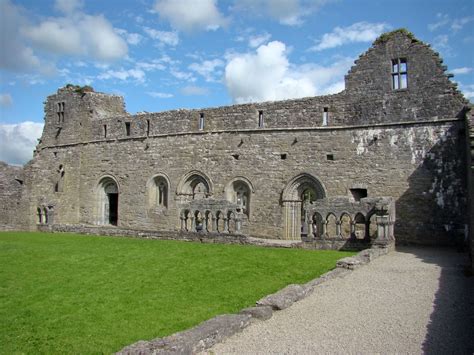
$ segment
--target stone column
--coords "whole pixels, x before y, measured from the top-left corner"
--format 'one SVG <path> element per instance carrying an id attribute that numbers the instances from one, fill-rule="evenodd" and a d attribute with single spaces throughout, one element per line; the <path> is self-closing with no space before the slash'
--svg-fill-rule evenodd
<path id="1" fill-rule="evenodd" d="M 224 231 L 222 232 L 226 233 L 229 233 L 228 218 L 224 218 L 223 221 L 224 219 Z"/>
<path id="2" fill-rule="evenodd" d="M 181 223 L 181 231 L 185 231 L 186 229 L 185 223 L 185 219 L 184 216 L 182 216 L 180 217 Z"/>
<path id="3" fill-rule="evenodd" d="M 216 232 L 218 231 L 217 224 L 217 217 L 213 215 L 212 218 L 212 232 Z"/>
<path id="4" fill-rule="evenodd" d="M 203 218 L 202 221 L 202 230 L 200 230 L 204 233 L 207 233 L 207 218 Z"/>
<path id="5" fill-rule="evenodd" d="M 356 221 L 354 220 L 350 222 L 350 238 L 355 239 L 356 239 Z"/>
<path id="6" fill-rule="evenodd" d="M 341 222 L 340 220 L 336 220 L 336 237 L 340 238 L 341 236 L 342 238 L 341 227 Z"/>
<path id="7" fill-rule="evenodd" d="M 196 217 L 192 216 L 190 217 L 191 225 L 190 231 L 195 232 L 196 230 L 195 218 Z"/>
<path id="8" fill-rule="evenodd" d="M 235 221 L 235 225 L 236 231 L 234 231 L 238 234 L 240 232 L 241 228 L 241 223 L 242 223 L 240 218 L 236 218 Z"/>
<path id="9" fill-rule="evenodd" d="M 321 226 L 322 224 L 321 238 L 325 238 L 328 237 L 327 232 L 327 225 L 328 221 L 327 220 L 323 220 Z"/>
<path id="10" fill-rule="evenodd" d="M 388 215 L 385 215 L 381 216 L 376 216 L 377 233 L 377 237 L 374 242 L 374 244 L 385 245 L 389 245 L 392 241 L 392 239 L 390 235 L 390 222 L 389 217 Z"/>

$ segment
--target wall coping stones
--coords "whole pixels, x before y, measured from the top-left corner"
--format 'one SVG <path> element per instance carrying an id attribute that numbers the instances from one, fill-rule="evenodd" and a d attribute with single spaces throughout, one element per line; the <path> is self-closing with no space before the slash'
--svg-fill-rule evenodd
<path id="1" fill-rule="evenodd" d="M 273 311 L 281 310 L 306 297 L 315 291 L 316 287 L 325 282 L 332 279 L 349 275 L 353 270 L 368 263 L 378 257 L 387 254 L 394 249 L 394 244 L 383 247 L 375 247 L 364 250 L 352 257 L 342 259 L 337 263 L 336 268 L 303 285 L 292 284 L 273 294 L 267 296 L 256 302 L 256 307 L 245 308 L 236 315 L 220 315 L 203 322 L 195 327 L 163 338 L 159 338 L 148 341 L 141 340 L 122 349 L 116 354 L 125 355 L 174 354 L 194 354 L 207 349 L 229 337 L 241 331 L 255 321 L 263 321 L 271 318 Z M 358 267 L 347 267 L 355 265 Z"/>
<path id="2" fill-rule="evenodd" d="M 372 123 L 361 125 L 333 126 L 309 127 L 283 127 L 248 129 L 197 131 L 190 131 L 159 134 L 146 136 L 122 137 L 120 138 L 93 140 L 82 142 L 76 142 L 63 144 L 49 145 L 42 146 L 40 150 L 63 147 L 69 147 L 92 144 L 110 143 L 117 142 L 117 143 L 131 141 L 144 141 L 150 139 L 164 137 L 170 137 L 190 135 L 199 135 L 216 134 L 231 133 L 235 134 L 244 133 L 258 133 L 281 132 L 317 131 L 334 131 L 343 130 L 366 129 L 385 127 L 416 126 L 450 123 L 451 122 L 463 121 L 463 118 L 452 118 L 448 119 L 443 119 L 399 122 L 377 123 Z"/>

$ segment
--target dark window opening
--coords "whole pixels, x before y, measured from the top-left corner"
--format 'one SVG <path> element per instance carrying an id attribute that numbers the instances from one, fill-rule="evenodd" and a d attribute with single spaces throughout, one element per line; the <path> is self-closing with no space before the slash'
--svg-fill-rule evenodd
<path id="1" fill-rule="evenodd" d="M 322 125 L 325 126 L 329 125 L 328 124 L 328 117 L 329 119 L 328 114 L 329 112 L 328 107 L 324 107 L 323 112 L 323 121 Z"/>
<path id="2" fill-rule="evenodd" d="M 103 134 L 104 138 L 107 138 L 107 125 L 104 125 L 103 128 Z"/>
<path id="3" fill-rule="evenodd" d="M 259 128 L 263 128 L 264 124 L 263 110 L 262 112 L 260 109 L 258 119 L 258 126 Z"/>
<path id="4" fill-rule="evenodd" d="M 149 136 L 150 132 L 150 120 L 147 120 L 147 126 L 146 135 Z"/>
<path id="5" fill-rule="evenodd" d="M 131 126 L 130 122 L 126 122 L 125 124 L 126 130 L 126 135 L 129 136 L 130 136 L 131 132 Z"/>
<path id="6" fill-rule="evenodd" d="M 54 188 L 54 192 L 59 192 L 59 183 L 57 183 L 59 182 L 55 183 Z"/>
<path id="7" fill-rule="evenodd" d="M 352 188 L 354 189 L 350 189 L 351 194 L 355 201 L 359 201 L 363 198 L 367 197 L 368 196 L 367 191 L 367 189 L 359 188 Z"/>
<path id="8" fill-rule="evenodd" d="M 200 113 L 200 115 L 198 123 L 198 128 L 199 130 L 203 130 L 204 128 L 204 113 Z"/>
<path id="9" fill-rule="evenodd" d="M 19 179 L 15 179 L 15 181 L 16 181 L 21 185 L 23 185 L 23 180 Z"/>
<path id="10" fill-rule="evenodd" d="M 109 210 L 108 219 L 109 224 L 116 226 L 118 221 L 118 193 L 109 193 L 107 194 Z"/>
<path id="11" fill-rule="evenodd" d="M 239 160 L 239 157 L 241 157 L 237 154 L 232 154 L 232 156 L 235 160 Z"/>
<path id="12" fill-rule="evenodd" d="M 287 158 L 287 154 L 284 153 L 280 155 L 280 156 L 282 160 L 286 160 Z"/>
<path id="13" fill-rule="evenodd" d="M 407 60 L 403 58 L 400 58 L 392 60 L 392 68 L 391 72 L 392 78 L 392 89 L 397 90 L 402 89 L 406 89 L 407 87 Z"/>
<path id="14" fill-rule="evenodd" d="M 334 155 L 332 154 L 327 154 L 326 158 L 327 158 L 328 161 L 333 161 L 334 159 Z"/>

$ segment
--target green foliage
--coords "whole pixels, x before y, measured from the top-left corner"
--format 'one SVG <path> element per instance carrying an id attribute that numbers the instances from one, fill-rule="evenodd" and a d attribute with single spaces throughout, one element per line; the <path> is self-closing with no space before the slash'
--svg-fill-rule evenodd
<path id="1" fill-rule="evenodd" d="M 77 93 L 82 95 L 83 94 L 87 92 L 94 92 L 94 91 L 93 87 L 89 86 L 90 85 L 81 86 L 68 83 L 65 87 L 68 89 L 70 89 Z"/>
<path id="2" fill-rule="evenodd" d="M 335 267 L 336 260 L 354 253 L 345 252 L 266 248 L 213 244 L 206 244 L 126 238 L 100 237 L 66 234 L 2 232 L 0 236 L 0 338 L 0 353 L 110 353 L 139 340 L 165 336 L 193 326 L 218 314 L 231 313 L 252 305 L 263 296 L 274 292 L 291 283 L 304 283 Z"/>
<path id="3" fill-rule="evenodd" d="M 374 42 L 374 44 L 381 44 L 386 42 L 391 39 L 394 35 L 398 34 L 402 34 L 406 36 L 410 39 L 415 42 L 419 42 L 414 35 L 414 34 L 405 28 L 401 28 L 393 31 L 384 33 L 379 36 Z"/>

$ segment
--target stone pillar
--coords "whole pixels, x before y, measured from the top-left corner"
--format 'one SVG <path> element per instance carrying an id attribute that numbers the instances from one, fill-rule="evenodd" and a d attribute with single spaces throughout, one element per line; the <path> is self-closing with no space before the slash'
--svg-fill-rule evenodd
<path id="1" fill-rule="evenodd" d="M 327 236 L 327 225 L 328 221 L 327 220 L 323 220 L 325 221 L 322 221 L 322 225 L 321 238 L 326 238 Z"/>
<path id="2" fill-rule="evenodd" d="M 185 217 L 183 216 L 180 217 L 181 223 L 181 231 L 185 231 L 186 229 L 185 221 Z"/>
<path id="3" fill-rule="evenodd" d="M 356 239 L 356 221 L 354 220 L 350 222 L 350 238 L 355 239 Z"/>
<path id="4" fill-rule="evenodd" d="M 207 233 L 207 218 L 203 218 L 202 221 L 202 228 L 201 232 L 206 233 Z"/>
<path id="5" fill-rule="evenodd" d="M 195 232 L 196 230 L 195 218 L 196 217 L 192 216 L 190 217 L 191 225 L 190 231 Z"/>
<path id="6" fill-rule="evenodd" d="M 387 245 L 393 242 L 393 239 L 390 232 L 390 220 L 388 215 L 384 215 L 382 216 L 376 216 L 377 233 L 377 237 L 374 242 L 374 244 L 383 245 Z"/>
<path id="7" fill-rule="evenodd" d="M 234 231 L 238 234 L 240 232 L 241 228 L 241 223 L 242 223 L 240 218 L 236 218 L 235 221 L 235 225 L 236 231 Z"/>
<path id="8" fill-rule="evenodd" d="M 212 232 L 216 232 L 218 231 L 217 224 L 217 217 L 213 215 L 212 218 Z"/>
<path id="9" fill-rule="evenodd" d="M 224 218 L 223 221 L 224 219 L 224 231 L 222 232 L 226 233 L 229 233 L 228 218 Z"/>
<path id="10" fill-rule="evenodd" d="M 336 220 L 336 237 L 340 238 L 342 237 L 341 228 L 341 222 L 340 220 Z"/>

